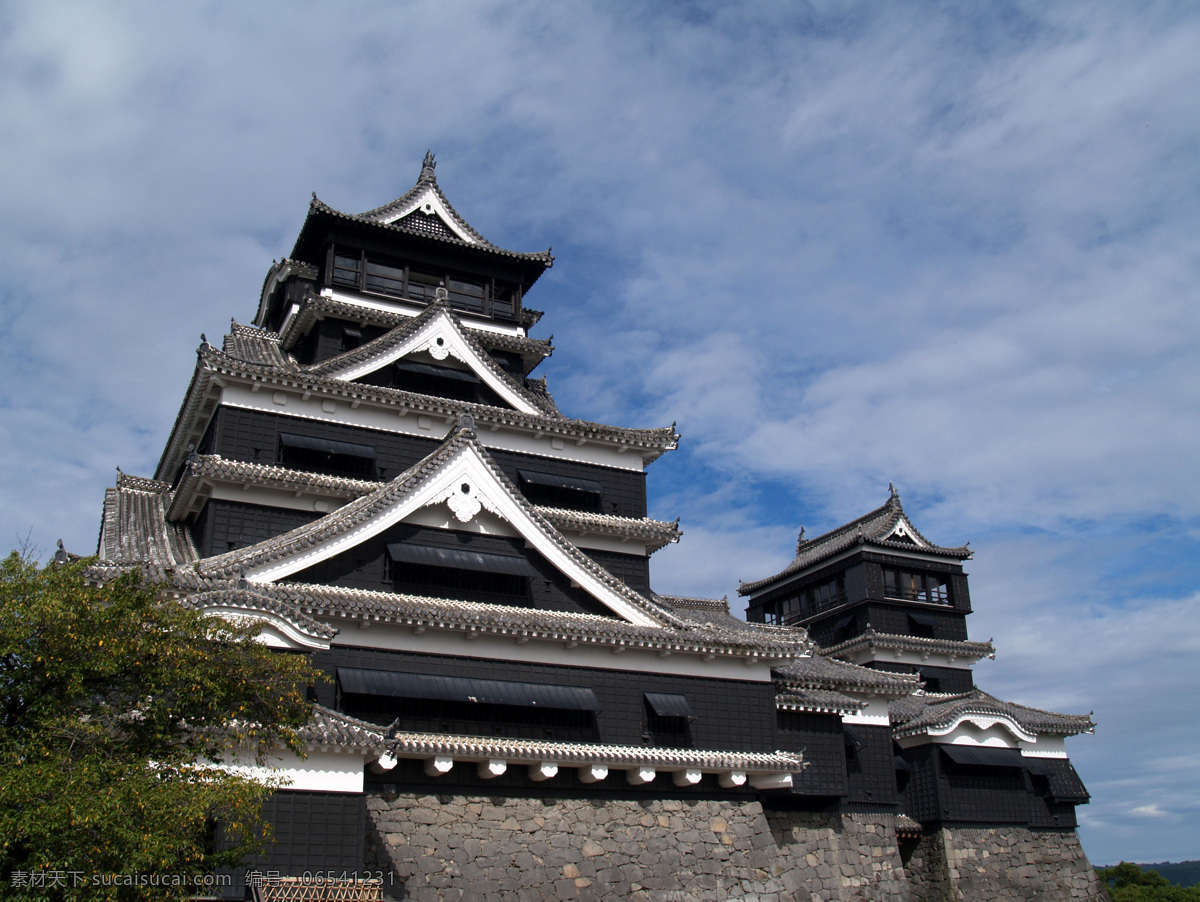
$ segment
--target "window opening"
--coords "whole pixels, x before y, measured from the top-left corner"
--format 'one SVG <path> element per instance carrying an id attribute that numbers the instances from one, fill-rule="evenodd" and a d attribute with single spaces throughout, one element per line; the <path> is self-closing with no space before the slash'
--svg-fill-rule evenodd
<path id="1" fill-rule="evenodd" d="M 948 578 L 944 575 L 911 572 L 894 568 L 883 568 L 885 597 L 905 600 L 947 605 L 951 604 Z"/>
<path id="2" fill-rule="evenodd" d="M 338 668 L 338 706 L 346 713 L 413 732 L 445 732 L 473 735 L 525 738 L 553 738 L 580 741 L 596 740 L 596 718 L 601 707 L 591 688 L 345 668 Z"/>
<path id="3" fill-rule="evenodd" d="M 520 490 L 531 503 L 546 506 L 599 513 L 603 513 L 603 486 L 597 481 L 579 477 L 572 477 L 527 470 L 518 470 Z"/>
<path id="4" fill-rule="evenodd" d="M 482 386 L 478 377 L 473 372 L 403 360 L 394 363 L 395 380 L 394 387 L 415 393 L 466 401 L 475 402 L 480 400 Z"/>
<path id="5" fill-rule="evenodd" d="M 649 743 L 657 747 L 691 747 L 692 743 L 690 724 L 696 719 L 685 695 L 670 693 L 644 693 L 644 703 L 647 729 L 643 737 Z"/>
<path id="6" fill-rule="evenodd" d="M 508 605 L 528 605 L 530 598 L 530 578 L 539 575 L 528 561 L 521 557 L 407 543 L 388 544 L 387 570 L 385 580 L 391 582 L 396 591 L 418 594 L 437 594 Z"/>
<path id="7" fill-rule="evenodd" d="M 907 613 L 909 632 L 913 637 L 936 638 L 939 624 L 937 618 L 927 614 Z"/>
<path id="8" fill-rule="evenodd" d="M 279 432 L 276 462 L 288 468 L 361 478 L 373 478 L 375 470 L 375 448 L 369 445 L 324 439 L 316 437 Z"/>

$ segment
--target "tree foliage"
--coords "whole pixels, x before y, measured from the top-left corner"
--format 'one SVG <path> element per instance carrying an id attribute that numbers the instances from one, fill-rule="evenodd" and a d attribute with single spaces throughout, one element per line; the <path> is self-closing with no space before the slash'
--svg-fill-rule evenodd
<path id="1" fill-rule="evenodd" d="M 14 553 L 0 564 L 0 881 L 0 893 L 23 899 L 174 898 L 194 893 L 194 887 L 106 887 L 96 883 L 106 875 L 156 875 L 167 879 L 209 873 L 261 849 L 264 831 L 259 812 L 271 787 L 210 764 L 238 755 L 261 762 L 278 749 L 301 750 L 296 730 L 309 716 L 304 688 L 314 679 L 306 658 L 272 651 L 254 640 L 257 628 L 214 619 L 180 605 L 132 573 L 97 588 L 84 583 L 85 562 L 40 568 Z M 238 843 L 225 851 L 214 850 L 211 826 L 217 818 Z"/>
<path id="2" fill-rule="evenodd" d="M 1113 867 L 1099 869 L 1097 873 L 1100 879 L 1109 887 L 1113 902 L 1200 902 L 1200 888 L 1174 886 L 1154 870 L 1143 870 L 1136 864 L 1124 861 Z"/>

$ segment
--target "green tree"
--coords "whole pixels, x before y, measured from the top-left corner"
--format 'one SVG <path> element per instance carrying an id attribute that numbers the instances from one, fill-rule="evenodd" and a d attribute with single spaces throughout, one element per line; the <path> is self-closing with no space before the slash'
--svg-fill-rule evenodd
<path id="1" fill-rule="evenodd" d="M 1200 902 L 1200 888 L 1192 887 L 1186 888 L 1174 886 L 1154 870 L 1143 871 L 1137 864 L 1123 861 L 1116 866 L 1097 870 L 1098 878 L 1109 886 L 1113 902 Z"/>
<path id="2" fill-rule="evenodd" d="M 194 887 L 105 887 L 94 884 L 101 874 L 194 876 L 212 872 L 262 848 L 264 829 L 259 812 L 272 787 L 210 765 L 238 751 L 242 760 L 263 761 L 277 749 L 302 750 L 297 731 L 309 714 L 304 688 L 315 677 L 305 657 L 271 651 L 254 639 L 257 627 L 229 623 L 189 610 L 131 572 L 97 588 L 84 582 L 87 561 L 41 568 L 13 553 L 0 564 L 0 882 L 0 894 L 22 899 L 131 899 L 176 898 L 196 893 Z M 235 846 L 218 852 L 211 838 L 215 818 L 235 840 Z"/>

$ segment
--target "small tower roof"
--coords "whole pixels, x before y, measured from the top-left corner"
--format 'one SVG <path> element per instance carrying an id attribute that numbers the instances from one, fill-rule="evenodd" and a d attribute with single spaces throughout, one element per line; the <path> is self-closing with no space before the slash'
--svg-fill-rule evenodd
<path id="1" fill-rule="evenodd" d="M 783 571 L 766 578 L 740 584 L 739 595 L 746 595 L 800 572 L 845 550 L 859 544 L 869 544 L 899 551 L 919 551 L 926 554 L 962 560 L 971 557 L 971 551 L 966 546 L 944 547 L 929 542 L 912 524 L 903 509 L 899 494 L 893 485 L 889 484 L 889 498 L 882 506 L 852 521 L 813 539 L 805 539 L 803 528 L 798 539 L 795 558 Z"/>
<path id="2" fill-rule="evenodd" d="M 324 203 L 314 193 L 308 216 L 297 240 L 292 256 L 298 259 L 305 259 L 307 246 L 312 236 L 314 220 L 326 217 L 404 233 L 439 242 L 444 242 L 534 264 L 538 274 L 554 262 L 550 251 L 527 253 L 505 250 L 488 241 L 457 212 L 438 186 L 435 170 L 436 164 L 433 154 L 427 151 L 417 183 L 402 196 L 382 206 L 357 214 L 343 213 Z"/>

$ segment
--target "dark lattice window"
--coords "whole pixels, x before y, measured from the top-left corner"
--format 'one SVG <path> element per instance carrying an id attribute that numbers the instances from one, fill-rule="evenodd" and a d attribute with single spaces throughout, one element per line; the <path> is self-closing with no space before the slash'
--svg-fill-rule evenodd
<path id="1" fill-rule="evenodd" d="M 949 581 L 945 575 L 913 572 L 892 568 L 884 568 L 883 572 L 885 597 L 905 600 L 947 605 L 951 604 Z"/>
<path id="2" fill-rule="evenodd" d="M 843 575 L 839 574 L 825 582 L 805 588 L 798 593 L 769 603 L 763 607 L 763 617 L 765 622 L 778 625 L 790 625 L 801 621 L 815 614 L 832 609 L 845 603 L 847 599 Z"/>
<path id="3" fill-rule="evenodd" d="M 520 292 L 518 287 L 510 283 L 499 283 L 490 279 L 478 281 L 461 274 L 415 270 L 398 261 L 390 261 L 372 258 L 359 251 L 339 248 L 334 252 L 330 277 L 331 284 L 350 287 L 367 292 L 428 303 L 434 301 L 438 287 L 444 287 L 451 305 L 467 312 L 511 318 L 519 310 Z M 419 217 L 438 223 L 436 217 Z M 405 224 L 418 219 L 415 213 Z"/>
<path id="4" fill-rule="evenodd" d="M 603 512 L 603 487 L 598 481 L 575 477 L 569 477 L 535 471 L 522 470 L 518 472 L 520 490 L 530 502 L 534 504 L 580 511 Z"/>
<path id="5" fill-rule="evenodd" d="M 400 297 L 404 296 L 404 268 L 389 266 L 368 260 L 366 264 L 366 270 L 365 289 L 369 291 Z"/>
<path id="6" fill-rule="evenodd" d="M 441 276 L 415 271 L 410 271 L 407 292 L 407 296 L 412 299 L 430 302 L 435 299 L 436 288 L 442 284 L 443 280 Z"/>
<path id="7" fill-rule="evenodd" d="M 651 744 L 658 747 L 692 747 L 690 725 L 695 718 L 686 697 L 680 694 L 662 693 L 644 693 L 646 725 L 645 739 Z"/>
<path id="8" fill-rule="evenodd" d="M 344 254 L 335 254 L 332 278 L 333 283 L 354 287 L 362 287 L 362 267 L 363 261 L 361 255 L 352 256 Z"/>
<path id="9" fill-rule="evenodd" d="M 452 305 L 459 308 L 474 312 L 484 312 L 486 293 L 484 284 L 449 278 L 447 282 L 448 295 Z"/>
<path id="10" fill-rule="evenodd" d="M 289 433 L 279 433 L 276 462 L 291 469 L 320 472 L 325 474 L 369 479 L 375 476 L 375 450 L 372 446 L 355 443 L 336 441 Z"/>
<path id="11" fill-rule="evenodd" d="M 423 234 L 430 235 L 442 238 L 457 239 L 457 235 L 436 215 L 417 211 L 399 220 L 396 224 L 406 229 Z"/>

